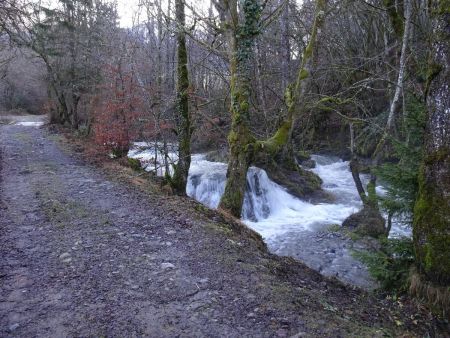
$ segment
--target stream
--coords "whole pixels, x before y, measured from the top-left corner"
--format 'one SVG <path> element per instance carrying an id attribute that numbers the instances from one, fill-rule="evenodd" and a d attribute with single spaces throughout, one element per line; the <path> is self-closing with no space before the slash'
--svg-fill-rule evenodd
<path id="1" fill-rule="evenodd" d="M 335 277 L 346 283 L 369 289 L 376 287 L 375 281 L 369 276 L 366 266 L 352 256 L 352 250 L 363 250 L 377 245 L 376 241 L 367 240 L 355 242 L 337 231 L 330 231 L 331 226 L 341 224 L 346 217 L 359 210 L 362 206 L 349 169 L 349 163 L 336 157 L 313 155 L 312 159 L 316 162 L 316 167 L 311 170 L 322 178 L 324 190 L 330 193 L 335 199 L 333 203 L 324 203 L 314 204 L 299 199 L 291 195 L 282 187 L 269 179 L 265 171 L 256 167 L 250 167 L 247 176 L 247 190 L 244 201 L 242 219 L 245 224 L 262 235 L 271 252 L 279 255 L 295 257 L 324 275 Z M 194 154 L 192 158 L 187 189 L 188 195 L 210 208 L 217 208 L 225 187 L 227 167 L 226 163 L 208 161 L 205 154 Z M 129 156 L 146 163 L 146 170 L 155 170 L 153 150 L 143 150 L 142 143 L 138 143 L 139 148 L 130 151 Z M 410 230 L 394 220 L 390 237 L 410 236 Z M 378 185 L 377 191 L 380 195 L 385 193 L 384 188 Z M 170 154 L 171 160 L 176 161 L 175 151 Z M 159 175 L 163 173 L 163 168 L 156 168 Z M 362 180 L 367 181 L 367 177 L 362 175 Z"/>

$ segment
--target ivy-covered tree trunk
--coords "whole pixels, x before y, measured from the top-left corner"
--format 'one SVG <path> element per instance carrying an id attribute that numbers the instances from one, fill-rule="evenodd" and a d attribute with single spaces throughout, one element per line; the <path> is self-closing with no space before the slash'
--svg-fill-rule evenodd
<path id="1" fill-rule="evenodd" d="M 304 52 L 301 65 L 299 69 L 297 79 L 295 83 L 287 87 L 285 95 L 287 107 L 287 115 L 278 129 L 271 138 L 261 141 L 256 140 L 252 134 L 249 127 L 250 114 L 249 107 L 251 69 L 250 64 L 252 57 L 252 46 L 255 38 L 259 32 L 261 9 L 258 0 L 244 0 L 241 4 L 241 11 L 236 10 L 238 5 L 236 0 L 231 1 L 224 1 L 217 7 L 228 36 L 230 51 L 231 89 L 231 112 L 232 122 L 231 129 L 228 139 L 230 149 L 227 176 L 227 183 L 219 207 L 240 218 L 246 187 L 246 181 L 247 171 L 251 163 L 262 158 L 266 161 L 272 161 L 278 157 L 288 161 L 293 170 L 300 170 L 295 163 L 293 155 L 289 158 L 283 155 L 289 147 L 290 138 L 294 122 L 298 115 L 298 105 L 306 90 L 305 80 L 309 79 L 310 74 L 312 51 L 325 15 L 326 0 L 317 0 L 316 12 L 310 40 Z M 308 177 L 307 180 L 313 181 L 313 185 L 320 188 L 320 179 L 315 177 Z"/>
<path id="2" fill-rule="evenodd" d="M 450 14 L 447 1 L 435 1 L 432 10 L 433 33 L 434 41 L 432 47 L 428 76 L 427 112 L 428 116 L 424 156 L 419 178 L 419 194 L 414 211 L 413 236 L 418 270 L 422 279 L 435 285 L 447 288 L 447 296 L 450 283 L 450 138 L 450 89 L 449 85 L 450 71 Z M 450 302 L 447 298 L 447 308 Z"/>
<path id="3" fill-rule="evenodd" d="M 186 44 L 186 35 L 184 31 L 185 21 L 184 3 L 183 0 L 175 0 L 176 19 L 178 27 L 177 34 L 177 42 L 178 46 L 177 55 L 177 90 L 176 113 L 179 149 L 178 153 L 179 159 L 177 163 L 172 181 L 173 188 L 180 194 L 185 195 L 189 169 L 191 160 L 191 135 L 192 131 L 188 100 L 189 81 L 188 66 L 188 58 Z"/>
<path id="4" fill-rule="evenodd" d="M 249 103 L 251 82 L 250 65 L 252 57 L 252 48 L 254 40 L 259 31 L 258 25 L 260 13 L 260 7 L 257 0 L 245 0 L 242 5 L 243 17 L 242 22 L 239 21 L 236 1 L 229 9 L 229 27 L 227 31 L 230 53 L 231 89 L 231 104 L 230 108 L 232 121 L 231 129 L 228 137 L 229 149 L 229 158 L 227 174 L 227 181 L 224 193 L 219 204 L 219 208 L 228 212 L 235 216 L 240 218 L 246 187 L 246 177 L 253 155 L 253 147 L 254 139 L 249 128 L 250 114 L 250 107 Z"/>

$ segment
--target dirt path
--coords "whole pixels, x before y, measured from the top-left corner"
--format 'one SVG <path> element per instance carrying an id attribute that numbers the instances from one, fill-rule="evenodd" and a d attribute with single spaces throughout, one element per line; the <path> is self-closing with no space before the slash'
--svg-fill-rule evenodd
<path id="1" fill-rule="evenodd" d="M 137 189 L 109 178 L 99 171 L 61 150 L 45 129 L 8 125 L 0 127 L 1 164 L 0 189 L 0 337 L 37 337 L 217 337 L 221 336 L 234 337 L 286 336 L 307 337 L 380 336 L 413 330 L 419 335 L 429 328 L 421 324 L 414 326 L 408 316 L 415 311 L 384 303 L 362 292 L 350 289 L 336 282 L 327 280 L 302 265 L 291 260 L 274 257 L 265 251 L 256 235 L 249 236 L 246 230 L 235 230 L 213 212 L 207 212 L 190 200 L 145 194 Z M 403 326 L 394 324 L 399 317 Z"/>

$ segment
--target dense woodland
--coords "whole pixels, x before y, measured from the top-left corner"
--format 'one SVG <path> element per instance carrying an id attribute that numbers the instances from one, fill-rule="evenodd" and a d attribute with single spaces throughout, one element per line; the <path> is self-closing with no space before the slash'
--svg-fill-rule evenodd
<path id="1" fill-rule="evenodd" d="M 228 162 L 227 184 L 219 208 L 237 217 L 241 215 L 248 169 L 252 164 L 264 168 L 272 179 L 299 197 L 316 194 L 320 201 L 320 179 L 297 165 L 313 153 L 335 154 L 350 161 L 350 168 L 364 208 L 349 220 L 374 237 L 385 237 L 389 232 L 392 217 L 400 217 L 413 228 L 414 268 L 409 272 L 410 292 L 426 299 L 435 307 L 448 310 L 450 277 L 450 149 L 450 101 L 449 78 L 450 4 L 445 0 L 321 0 L 298 2 L 291 0 L 213 0 L 209 1 L 159 0 L 141 0 L 131 27 L 120 27 L 116 4 L 103 0 L 59 0 L 46 6 L 39 1 L 5 0 L 0 3 L 0 111 L 24 110 L 34 114 L 45 112 L 51 117 L 51 123 L 67 125 L 105 149 L 105 154 L 126 155 L 133 141 L 159 142 L 167 153 L 169 144 L 178 143 L 179 162 L 163 164 L 174 167 L 174 175 L 165 177 L 166 184 L 179 194 L 185 194 L 191 152 L 214 151 Z M 387 197 L 376 196 L 375 185 L 381 181 L 390 186 Z M 370 174 L 370 183 L 365 187 L 358 176 L 362 172 Z M 381 215 L 381 210 L 388 211 L 386 221 Z"/>

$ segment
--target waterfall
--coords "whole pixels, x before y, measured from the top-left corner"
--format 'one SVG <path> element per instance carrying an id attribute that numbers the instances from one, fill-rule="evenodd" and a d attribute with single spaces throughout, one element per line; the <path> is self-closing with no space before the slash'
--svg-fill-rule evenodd
<path id="1" fill-rule="evenodd" d="M 247 176 L 247 187 L 244 199 L 242 218 L 245 223 L 263 236 L 268 243 L 276 241 L 284 235 L 295 232 L 314 231 L 321 230 L 332 224 L 341 224 L 346 217 L 359 210 L 362 206 L 349 169 L 349 163 L 336 157 L 313 155 L 312 159 L 316 161 L 316 167 L 311 170 L 323 179 L 323 189 L 335 197 L 334 203 L 325 203 L 313 204 L 299 199 L 291 195 L 281 186 L 272 181 L 264 170 L 256 167 L 250 167 Z M 225 188 L 227 167 L 226 163 L 208 161 L 204 154 L 194 154 L 192 158 L 187 187 L 187 194 L 201 203 L 211 208 L 217 208 Z M 130 151 L 129 156 L 140 160 L 147 165 L 146 170 L 155 170 L 152 164 L 153 148 L 145 151 L 142 143 L 138 143 L 137 148 Z M 394 235 L 409 235 L 410 231 L 395 223 L 392 230 Z M 171 152 L 170 157 L 176 162 L 176 152 Z M 379 194 L 384 192 L 383 187 L 376 187 Z M 158 168 L 157 173 L 163 175 L 163 168 Z M 362 175 L 363 182 L 368 180 L 368 176 Z"/>

